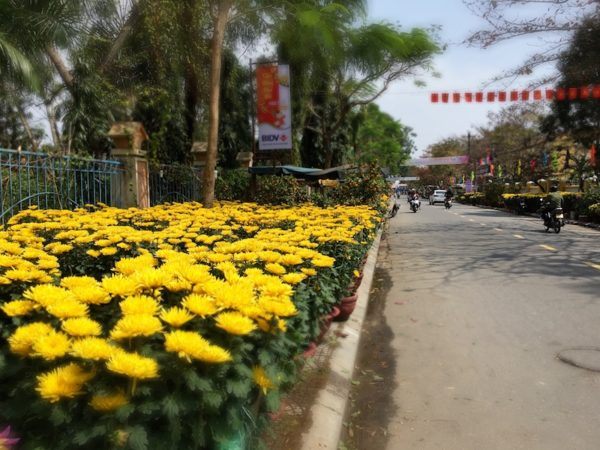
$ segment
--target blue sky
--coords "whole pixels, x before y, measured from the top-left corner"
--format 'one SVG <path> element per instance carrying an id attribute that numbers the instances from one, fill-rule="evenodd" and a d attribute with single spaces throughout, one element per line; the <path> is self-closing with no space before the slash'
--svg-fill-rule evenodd
<path id="1" fill-rule="evenodd" d="M 486 123 L 487 114 L 500 108 L 499 104 L 431 104 L 429 97 L 429 91 L 463 91 L 481 89 L 496 75 L 516 66 L 539 48 L 537 40 L 523 39 L 506 42 L 488 49 L 472 48 L 459 44 L 472 32 L 483 28 L 483 21 L 468 10 L 461 0 L 369 0 L 369 20 L 383 20 L 401 25 L 405 29 L 435 25 L 443 26 L 439 36 L 449 48 L 435 59 L 435 69 L 441 74 L 440 78 L 426 77 L 427 87 L 416 87 L 413 81 L 401 81 L 392 86 L 377 102 L 383 110 L 402 122 L 412 127 L 417 134 L 416 142 L 419 154 L 431 144 L 443 138 L 464 133 Z M 526 87 L 528 80 L 519 80 L 511 87 Z M 496 84 L 494 88 L 502 88 L 506 86 Z"/>

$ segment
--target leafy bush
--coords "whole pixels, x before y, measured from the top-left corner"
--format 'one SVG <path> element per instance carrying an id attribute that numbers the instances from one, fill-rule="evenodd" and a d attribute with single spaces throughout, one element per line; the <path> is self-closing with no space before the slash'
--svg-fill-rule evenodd
<path id="1" fill-rule="evenodd" d="M 215 190 L 215 195 L 217 199 L 224 201 L 244 201 L 249 199 L 250 191 L 250 176 L 247 169 L 236 169 L 232 170 L 223 170 L 216 179 Z"/>
<path id="2" fill-rule="evenodd" d="M 589 215 L 591 219 L 595 221 L 600 222 L 600 203 L 598 203 L 591 205 L 588 209 Z"/>
<path id="3" fill-rule="evenodd" d="M 518 211 L 520 200 L 524 200 L 526 208 L 526 212 L 533 213 L 537 212 L 540 209 L 541 205 L 540 199 L 545 198 L 547 194 L 541 193 L 526 193 L 522 194 L 503 194 L 502 197 L 506 208 L 513 211 Z M 572 192 L 561 192 L 563 199 L 563 207 L 566 214 L 570 214 L 571 211 L 576 211 L 581 198 L 581 194 Z"/>
<path id="4" fill-rule="evenodd" d="M 342 295 L 371 242 L 380 217 L 373 209 L 363 206 L 322 209 L 312 206 L 285 208 L 227 202 L 207 211 L 194 202 L 143 209 L 92 208 L 72 211 L 25 211 L 12 218 L 0 239 L 0 339 L 7 344 L 0 347 L 0 423 L 12 425 L 23 449 L 121 448 L 126 449 L 167 448 L 212 449 L 239 433 L 249 436 L 265 421 L 265 412 L 276 409 L 280 392 L 294 383 L 300 353 L 319 332 L 320 320 Z"/>

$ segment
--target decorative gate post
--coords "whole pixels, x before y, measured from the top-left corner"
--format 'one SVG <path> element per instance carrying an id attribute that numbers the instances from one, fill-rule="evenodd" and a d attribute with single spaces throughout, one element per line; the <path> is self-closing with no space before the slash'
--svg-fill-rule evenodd
<path id="1" fill-rule="evenodd" d="M 123 172 L 113 189 L 117 189 L 113 198 L 119 199 L 117 205 L 124 208 L 133 207 L 145 208 L 150 206 L 148 161 L 146 157 L 146 151 L 142 150 L 143 143 L 148 140 L 148 136 L 141 122 L 116 122 L 110 129 L 109 136 L 113 141 L 115 147 L 112 152 L 112 157 L 123 164 Z"/>

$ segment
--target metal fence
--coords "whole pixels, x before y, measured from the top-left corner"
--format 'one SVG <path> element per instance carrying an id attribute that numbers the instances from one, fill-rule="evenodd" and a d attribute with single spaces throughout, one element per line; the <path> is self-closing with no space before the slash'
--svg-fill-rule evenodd
<path id="1" fill-rule="evenodd" d="M 150 194 L 150 202 L 151 206 L 167 202 L 200 201 L 202 192 L 202 170 L 197 168 L 186 165 L 151 165 L 149 174 Z"/>
<path id="2" fill-rule="evenodd" d="M 77 157 L 59 156 L 33 152 L 0 149 L 0 221 L 3 225 L 14 214 L 33 205 L 45 209 L 72 209 L 88 204 L 104 203 L 110 205 L 116 204 L 119 200 L 117 177 L 122 173 L 122 164 L 116 161 L 88 159 Z"/>

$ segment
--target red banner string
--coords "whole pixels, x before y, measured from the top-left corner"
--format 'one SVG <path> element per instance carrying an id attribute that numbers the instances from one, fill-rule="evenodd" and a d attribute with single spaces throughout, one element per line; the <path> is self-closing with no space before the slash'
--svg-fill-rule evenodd
<path id="1" fill-rule="evenodd" d="M 506 91 L 488 91 L 466 92 L 462 93 L 458 92 L 435 92 L 430 94 L 431 103 L 459 103 L 463 102 L 470 103 L 474 102 L 479 103 L 505 102 L 508 101 L 514 102 L 543 101 L 567 101 L 600 99 L 600 85 L 590 85 L 579 87 L 564 87 L 537 89 L 531 91 L 527 89 Z"/>

